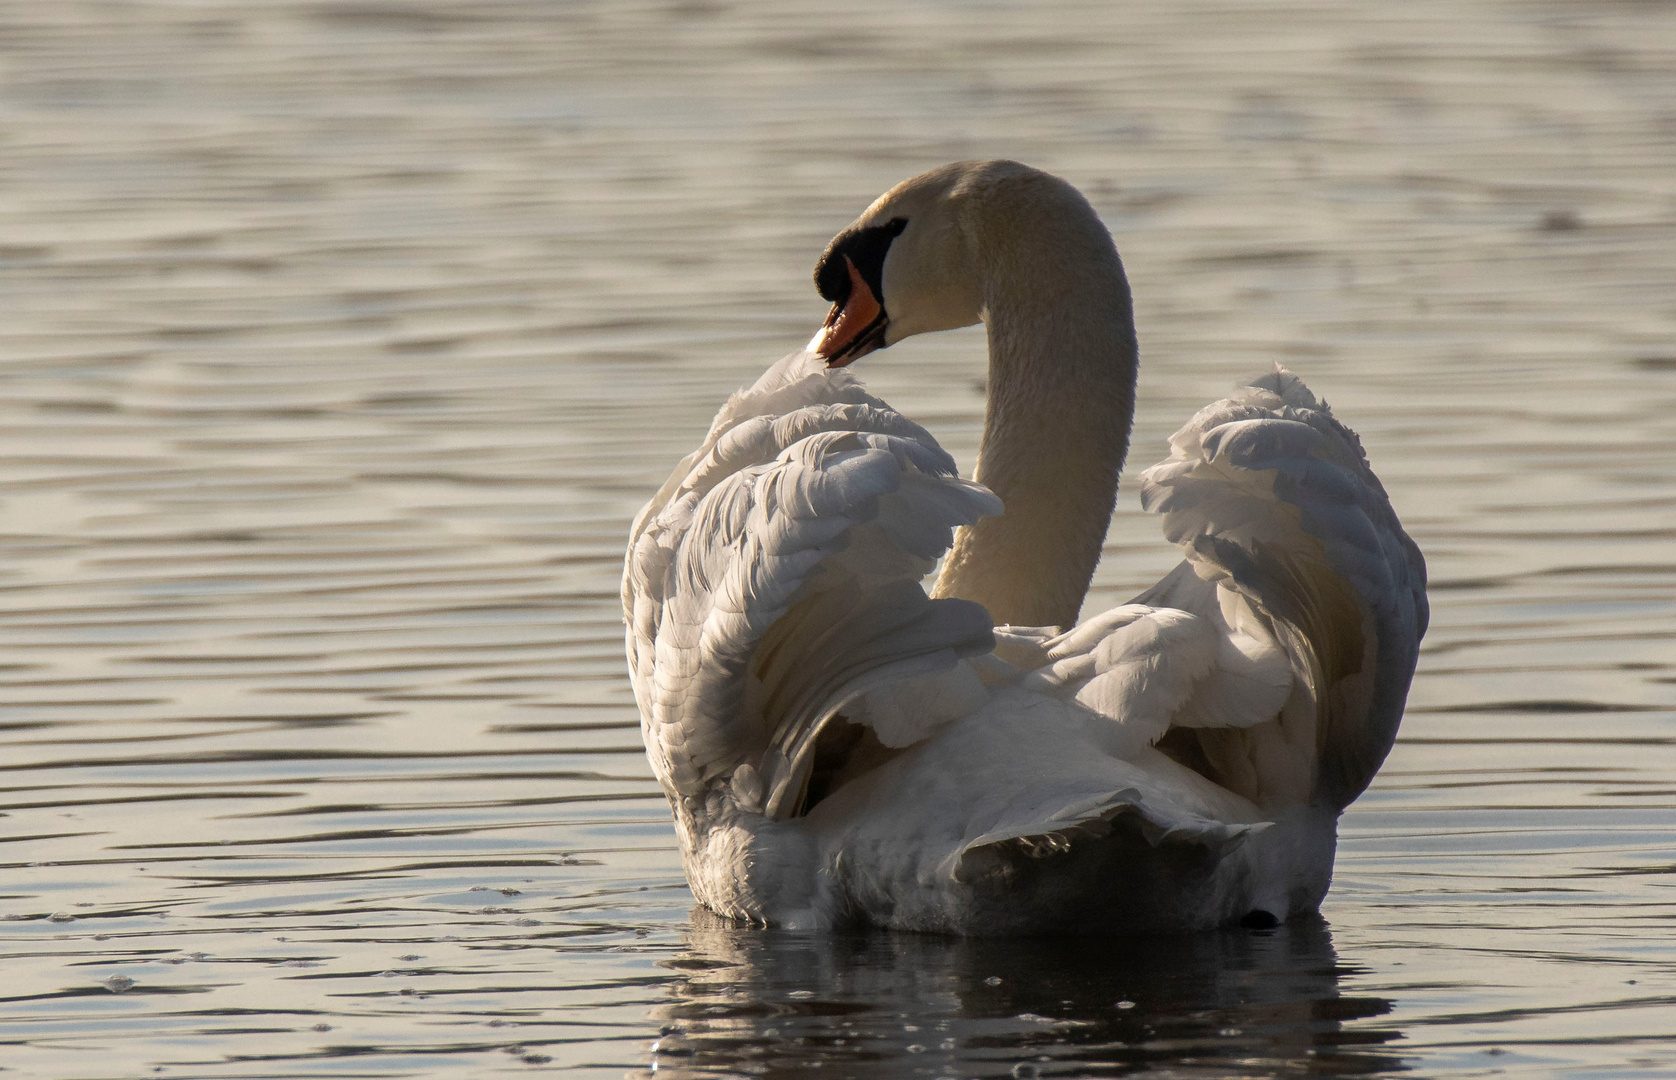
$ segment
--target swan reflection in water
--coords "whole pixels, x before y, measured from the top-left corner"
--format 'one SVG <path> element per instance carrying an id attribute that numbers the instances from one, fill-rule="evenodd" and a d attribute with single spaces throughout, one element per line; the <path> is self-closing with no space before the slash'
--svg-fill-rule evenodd
<path id="1" fill-rule="evenodd" d="M 1401 1036 L 1394 1029 L 1344 1023 L 1389 1013 L 1389 1000 L 1340 994 L 1339 978 L 1355 970 L 1341 966 L 1324 919 L 1308 916 L 1266 931 L 1230 930 L 1173 939 L 962 939 L 920 935 L 808 934 L 760 930 L 731 923 L 695 910 L 686 950 L 665 965 L 683 976 L 671 986 L 671 1001 L 653 1009 L 662 1031 L 640 1076 L 803 1076 L 930 1077 L 1107 1075 L 1161 1068 L 1170 1075 L 1259 1076 L 1294 1074 L 1359 1076 L 1402 1069 L 1398 1056 L 1380 1046 Z"/>

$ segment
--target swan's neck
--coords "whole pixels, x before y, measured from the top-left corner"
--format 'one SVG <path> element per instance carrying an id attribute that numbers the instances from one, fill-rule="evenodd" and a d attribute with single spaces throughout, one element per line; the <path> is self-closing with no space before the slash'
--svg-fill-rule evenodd
<path id="1" fill-rule="evenodd" d="M 1072 626 L 1076 620 L 1107 534 L 1132 421 L 1137 352 L 1130 297 L 1122 266 L 1105 229 L 1083 202 L 1086 214 L 1009 230 L 1013 242 L 983 252 L 989 356 L 988 403 L 975 478 L 1003 499 L 1006 512 L 959 531 L 934 593 L 983 602 L 997 624 Z"/>

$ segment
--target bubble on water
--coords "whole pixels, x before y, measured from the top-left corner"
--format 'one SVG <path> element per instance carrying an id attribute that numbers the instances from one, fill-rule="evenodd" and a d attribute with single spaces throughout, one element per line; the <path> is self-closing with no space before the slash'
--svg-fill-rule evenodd
<path id="1" fill-rule="evenodd" d="M 333 1030 L 332 1025 L 323 1022 L 312 1025 L 311 1030 L 318 1032 L 327 1032 Z"/>
<path id="2" fill-rule="evenodd" d="M 1127 1010 L 1135 1008 L 1136 1004 L 1133 1000 L 1122 999 L 1116 1002 L 1115 1007 L 1120 1010 Z"/>
<path id="3" fill-rule="evenodd" d="M 1001 977 L 993 975 L 984 979 L 984 984 L 991 987 L 1000 986 L 1003 981 Z"/>
<path id="4" fill-rule="evenodd" d="M 118 994 L 124 993 L 135 985 L 135 980 L 125 975 L 115 974 L 102 981 L 102 985 L 109 991 Z"/>
<path id="5" fill-rule="evenodd" d="M 56 923 L 66 923 L 74 921 L 77 917 L 70 913 L 62 911 L 52 913 L 49 917 L 49 921 Z"/>

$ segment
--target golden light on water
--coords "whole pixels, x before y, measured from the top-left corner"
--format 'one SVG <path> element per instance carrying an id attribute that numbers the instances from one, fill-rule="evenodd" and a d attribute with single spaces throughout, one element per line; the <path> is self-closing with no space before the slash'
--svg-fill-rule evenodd
<path id="1" fill-rule="evenodd" d="M 152 2 L 119 5 L 0 2 L 0 734 L 7 791 L 0 799 L 1 1063 L 21 1076 L 469 1076 L 546 1069 L 599 1078 L 650 1069 L 798 1075 L 811 1059 L 871 1076 L 1196 1068 L 1209 1075 L 1378 1072 L 1651 1075 L 1676 1068 L 1672 875 L 1676 826 L 1676 8 L 1641 3 L 1043 4 Z M 627 522 L 731 390 L 807 339 L 825 313 L 808 275 L 825 241 L 889 184 L 944 160 L 1012 155 L 1083 187 L 1118 239 L 1135 291 L 1143 361 L 1133 472 L 1163 455 L 1165 434 L 1244 375 L 1278 361 L 1298 371 L 1356 429 L 1432 568 L 1434 619 L 1400 741 L 1378 782 L 1347 816 L 1326 922 L 1166 949 L 1102 950 L 879 937 L 825 944 L 692 922 L 665 806 L 642 757 L 622 660 L 617 583 Z M 907 341 L 856 366 L 864 379 L 971 465 L 983 405 L 980 331 Z M 1127 483 L 1091 604 L 1124 601 L 1175 562 Z"/>

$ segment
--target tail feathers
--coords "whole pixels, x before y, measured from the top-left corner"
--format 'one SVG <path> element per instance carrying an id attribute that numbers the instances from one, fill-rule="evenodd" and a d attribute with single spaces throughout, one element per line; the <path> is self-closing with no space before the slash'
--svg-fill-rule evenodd
<path id="1" fill-rule="evenodd" d="M 1020 859 L 1036 859 L 1069 851 L 1075 845 L 1096 841 L 1124 823 L 1138 830 L 1151 845 L 1194 844 L 1220 852 L 1268 826 L 1267 822 L 1231 823 L 1199 815 L 1172 804 L 1169 799 L 1136 787 L 1077 794 L 1054 790 L 1019 799 L 1005 806 L 985 831 L 961 844 L 941 865 L 940 872 L 958 882 L 969 883 L 993 874 L 1005 872 L 1006 865 Z"/>

